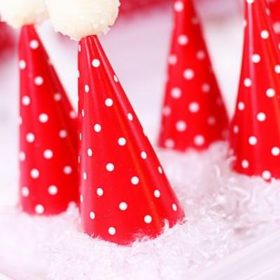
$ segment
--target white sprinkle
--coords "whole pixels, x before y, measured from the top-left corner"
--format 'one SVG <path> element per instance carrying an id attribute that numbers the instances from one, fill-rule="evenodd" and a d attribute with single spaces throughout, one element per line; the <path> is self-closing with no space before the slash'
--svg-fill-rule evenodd
<path id="1" fill-rule="evenodd" d="M 174 140 L 169 138 L 170 139 L 166 139 L 165 144 L 166 147 L 170 149 L 174 148 L 175 144 L 175 141 Z"/>
<path id="2" fill-rule="evenodd" d="M 204 145 L 205 141 L 205 140 L 204 136 L 200 135 L 196 135 L 198 136 L 195 136 L 194 141 L 195 145 L 200 146 Z"/>
<path id="3" fill-rule="evenodd" d="M 264 172 L 263 170 L 262 176 L 264 180 L 270 180 L 272 175 L 271 176 L 271 172 L 267 170 L 265 170 Z"/>
<path id="4" fill-rule="evenodd" d="M 115 168 L 114 164 L 112 163 L 107 163 L 106 166 L 106 170 L 109 172 L 113 172 Z"/>
<path id="5" fill-rule="evenodd" d="M 125 202 L 121 202 L 119 205 L 119 209 L 122 211 L 126 211 L 128 207 L 128 204 Z"/>
<path id="6" fill-rule="evenodd" d="M 63 170 L 64 173 L 68 175 L 72 173 L 72 168 L 69 166 L 65 166 Z"/>
<path id="7" fill-rule="evenodd" d="M 116 228 L 114 227 L 109 227 L 108 232 L 111 236 L 114 236 L 116 233 Z"/>
<path id="8" fill-rule="evenodd" d="M 28 197 L 30 193 L 29 188 L 25 186 L 23 187 L 22 187 L 21 191 L 21 195 L 24 197 Z"/>
<path id="9" fill-rule="evenodd" d="M 48 192 L 50 195 L 56 195 L 58 193 L 58 189 L 57 186 L 53 185 L 51 185 L 50 187 L 49 185 Z"/>
<path id="10" fill-rule="evenodd" d="M 171 65 L 175 65 L 177 62 L 177 56 L 173 54 L 171 55 L 170 55 L 168 59 L 168 63 Z"/>
<path id="11" fill-rule="evenodd" d="M 95 124 L 94 127 L 94 131 L 98 133 L 101 132 L 102 128 L 100 124 Z"/>
<path id="12" fill-rule="evenodd" d="M 51 159 L 53 156 L 53 151 L 49 149 L 45 150 L 43 154 L 45 159 Z"/>
<path id="13" fill-rule="evenodd" d="M 176 129 L 180 132 L 182 132 L 186 130 L 187 129 L 187 125 L 185 121 L 178 121 L 176 124 Z"/>
<path id="14" fill-rule="evenodd" d="M 253 4 L 255 0 L 246 0 L 248 4 Z"/>
<path id="15" fill-rule="evenodd" d="M 236 135 L 239 131 L 239 128 L 236 124 L 233 128 L 234 135 L 235 133 Z"/>
<path id="16" fill-rule="evenodd" d="M 116 74 L 114 74 L 113 78 L 116 83 L 120 81 L 119 80 Z"/>
<path id="17" fill-rule="evenodd" d="M 100 195 L 100 197 L 104 195 L 104 191 L 103 188 L 99 187 L 100 188 L 97 188 L 96 192 L 99 197 Z"/>
<path id="18" fill-rule="evenodd" d="M 178 38 L 178 44 L 181 45 L 186 45 L 187 44 L 189 40 L 187 36 L 183 34 L 181 35 L 179 35 Z"/>
<path id="19" fill-rule="evenodd" d="M 48 122 L 48 118 L 49 119 L 47 114 L 43 113 L 39 115 L 39 120 L 41 123 L 45 123 Z"/>
<path id="20" fill-rule="evenodd" d="M 131 183 L 134 185 L 138 185 L 140 181 L 138 177 L 137 176 L 133 176 L 131 179 Z"/>
<path id="21" fill-rule="evenodd" d="M 176 204 L 174 202 L 172 205 L 172 209 L 175 213 L 178 209 L 178 208 Z"/>
<path id="22" fill-rule="evenodd" d="M 252 57 L 252 62 L 255 63 L 259 63 L 261 60 L 261 56 L 258 54 L 253 54 Z"/>
<path id="23" fill-rule="evenodd" d="M 163 170 L 161 166 L 158 166 L 158 172 L 161 174 L 163 174 Z"/>
<path id="24" fill-rule="evenodd" d="M 266 96 L 270 98 L 274 97 L 276 93 L 274 89 L 270 88 L 268 90 L 267 88 L 266 95 Z"/>
<path id="25" fill-rule="evenodd" d="M 36 76 L 38 77 L 35 77 L 34 81 L 35 85 L 40 86 L 44 83 L 44 79 L 40 76 Z"/>
<path id="26" fill-rule="evenodd" d="M 189 105 L 189 111 L 193 113 L 197 113 L 199 111 L 200 107 L 198 103 L 196 102 L 191 102 Z"/>
<path id="27" fill-rule="evenodd" d="M 261 122 L 264 122 L 266 119 L 266 114 L 262 112 L 261 112 L 257 114 L 257 120 Z"/>
<path id="28" fill-rule="evenodd" d="M 246 78 L 244 81 L 244 86 L 247 87 L 251 87 L 252 83 L 251 79 L 250 78 Z"/>
<path id="29" fill-rule="evenodd" d="M 76 117 L 76 112 L 75 111 L 71 111 L 70 113 L 70 117 L 71 119 L 75 119 Z"/>
<path id="30" fill-rule="evenodd" d="M 174 10 L 177 12 L 182 12 L 184 9 L 184 3 L 181 1 L 176 1 L 174 5 Z"/>
<path id="31" fill-rule="evenodd" d="M 31 101 L 30 97 L 28 96 L 23 96 L 22 99 L 22 104 L 26 106 L 30 105 Z"/>
<path id="32" fill-rule="evenodd" d="M 59 133 L 59 137 L 62 138 L 66 138 L 68 134 L 66 130 L 60 130 Z"/>
<path id="33" fill-rule="evenodd" d="M 262 30 L 261 33 L 261 38 L 264 39 L 268 39 L 269 37 L 269 32 L 266 30 Z"/>
<path id="34" fill-rule="evenodd" d="M 133 121 L 133 119 L 134 119 L 132 114 L 130 113 L 127 114 L 128 120 Z"/>
<path id="35" fill-rule="evenodd" d="M 273 147 L 271 151 L 272 155 L 275 156 L 279 156 L 280 154 L 280 148 L 278 147 Z"/>
<path id="36" fill-rule="evenodd" d="M 157 198 L 158 198 L 162 195 L 161 194 L 159 190 L 155 190 L 154 192 L 154 196 Z"/>
<path id="37" fill-rule="evenodd" d="M 90 219 L 93 220 L 95 219 L 95 214 L 92 210 L 89 215 Z"/>
<path id="38" fill-rule="evenodd" d="M 26 141 L 29 143 L 33 143 L 35 140 L 35 135 L 32 133 L 27 133 L 26 137 Z"/>
<path id="39" fill-rule="evenodd" d="M 164 106 L 162 112 L 163 115 L 165 116 L 169 116 L 171 113 L 171 108 L 168 106 Z"/>
<path id="40" fill-rule="evenodd" d="M 147 159 L 147 153 L 144 151 L 142 151 L 141 154 L 141 158 L 143 159 Z"/>
<path id="41" fill-rule="evenodd" d="M 87 155 L 90 157 L 94 156 L 93 155 L 93 150 L 90 148 L 88 148 L 87 151 Z"/>
<path id="42" fill-rule="evenodd" d="M 191 69 L 186 69 L 183 74 L 183 75 L 185 79 L 190 80 L 194 78 L 194 71 Z"/>
<path id="43" fill-rule="evenodd" d="M 54 100 L 56 101 L 60 101 L 62 99 L 62 95 L 60 93 L 56 93 L 55 95 L 54 93 Z"/>
<path id="44" fill-rule="evenodd" d="M 274 69 L 277 74 L 280 74 L 280 65 L 276 65 Z"/>
<path id="45" fill-rule="evenodd" d="M 41 215 L 42 214 L 44 213 L 45 209 L 43 205 L 39 204 L 35 206 L 35 211 L 36 213 Z"/>
<path id="46" fill-rule="evenodd" d="M 245 105 L 244 102 L 239 102 L 238 104 L 238 108 L 241 112 L 242 111 L 245 109 Z"/>
<path id="47" fill-rule="evenodd" d="M 98 68 L 100 65 L 100 60 L 98 59 L 93 59 L 92 64 L 92 65 L 94 68 Z"/>
<path id="48" fill-rule="evenodd" d="M 121 146 L 125 146 L 127 142 L 125 138 L 124 137 L 120 137 L 118 140 L 118 144 Z"/>
<path id="49" fill-rule="evenodd" d="M 144 220 L 146 224 L 150 224 L 152 221 L 152 217 L 150 215 L 146 215 L 144 218 Z"/>
<path id="50" fill-rule="evenodd" d="M 21 161 L 25 161 L 26 157 L 26 156 L 25 152 L 21 151 L 19 154 L 19 160 Z"/>
<path id="51" fill-rule="evenodd" d="M 19 63 L 19 69 L 24 70 L 26 67 L 26 61 L 24 60 L 20 60 Z"/>
<path id="52" fill-rule="evenodd" d="M 204 51 L 203 50 L 199 50 L 201 51 L 198 51 L 196 55 L 197 57 L 197 59 L 202 60 L 206 57 L 206 55 Z"/>
<path id="53" fill-rule="evenodd" d="M 202 87 L 202 91 L 206 93 L 209 92 L 211 88 L 209 84 L 203 84 Z"/>
<path id="54" fill-rule="evenodd" d="M 32 169 L 30 173 L 30 174 L 33 179 L 35 179 L 39 178 L 40 174 L 38 169 Z"/>
<path id="55" fill-rule="evenodd" d="M 247 160 L 243 160 L 241 163 L 242 167 L 245 169 L 247 169 L 249 166 L 249 161 Z"/>
<path id="56" fill-rule="evenodd" d="M 254 136 L 250 136 L 249 139 L 249 144 L 253 146 L 257 144 L 257 142 L 258 142 L 256 137 Z"/>
<path id="57" fill-rule="evenodd" d="M 111 98 L 107 98 L 105 101 L 105 105 L 108 107 L 114 106 L 113 105 L 113 100 Z"/>
<path id="58" fill-rule="evenodd" d="M 176 99 L 180 98 L 182 94 L 182 90 L 180 88 L 176 87 L 174 88 L 172 88 L 171 92 L 171 96 L 175 99 Z"/>
<path id="59" fill-rule="evenodd" d="M 87 83 L 84 87 L 84 91 L 87 93 L 89 93 L 90 89 L 89 85 Z"/>
<path id="60" fill-rule="evenodd" d="M 30 43 L 30 48 L 33 49 L 33 50 L 38 48 L 39 46 L 39 42 L 38 41 L 34 39 L 35 40 L 31 40 Z"/>

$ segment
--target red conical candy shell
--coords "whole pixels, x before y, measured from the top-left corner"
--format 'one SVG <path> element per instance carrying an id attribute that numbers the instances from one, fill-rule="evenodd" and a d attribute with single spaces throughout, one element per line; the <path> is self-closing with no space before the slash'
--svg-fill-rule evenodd
<path id="1" fill-rule="evenodd" d="M 67 209 L 69 202 L 78 202 L 78 196 L 77 147 L 78 142 L 77 121 L 72 107 L 43 46 L 33 26 L 24 26 L 21 31 L 19 42 L 20 93 L 20 114 L 21 118 L 20 133 L 20 200 L 23 211 L 32 214 L 40 214 L 49 215 L 59 213 Z"/>
<path id="2" fill-rule="evenodd" d="M 164 105 L 162 112 L 162 117 L 161 130 L 159 140 L 159 146 L 183 151 L 190 148 L 198 150 L 206 149 L 209 145 L 215 141 L 224 139 L 228 124 L 228 118 L 220 92 L 211 64 L 199 21 L 191 0 L 179 0 L 174 3 L 175 23 L 173 34 L 171 50 L 169 58 L 168 75 Z"/>
<path id="3" fill-rule="evenodd" d="M 268 8 L 265 0 L 247 0 L 245 3 L 245 17 L 246 21 L 243 59 L 237 105 L 236 110 L 231 126 L 231 145 L 234 157 L 233 169 L 243 174 L 252 175 L 259 175 L 268 180 L 272 178 L 280 178 L 280 104 L 279 100 L 280 88 L 280 54 L 277 48 L 277 41 L 273 30 Z"/>
<path id="4" fill-rule="evenodd" d="M 169 183 L 151 145 L 146 137 L 140 124 L 99 42 L 97 37 L 93 36 L 81 40 L 79 48 L 79 69 L 80 73 L 79 84 L 79 113 L 81 120 L 81 167 L 82 179 L 81 190 L 82 194 L 81 212 L 83 228 L 89 235 L 120 244 L 129 244 L 138 238 L 145 237 L 153 238 L 162 233 L 165 223 L 169 223 L 169 227 L 184 219 L 184 213 Z"/>

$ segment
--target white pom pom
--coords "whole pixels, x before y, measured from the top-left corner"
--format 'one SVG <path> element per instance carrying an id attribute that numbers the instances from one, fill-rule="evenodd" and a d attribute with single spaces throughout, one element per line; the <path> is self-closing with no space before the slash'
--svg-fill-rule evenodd
<path id="1" fill-rule="evenodd" d="M 3 21 L 5 21 L 12 26 L 16 28 L 23 26 L 23 25 L 40 23 L 47 18 L 47 12 L 45 2 L 44 0 L 0 0 L 0 10 L 1 16 Z"/>
<path id="2" fill-rule="evenodd" d="M 84 37 L 92 35 L 97 35 L 101 33 L 106 33 L 109 29 L 109 27 L 113 25 L 118 15 L 120 3 L 119 0 L 46 0 L 47 5 L 51 21 L 56 31 L 60 32 L 65 35 L 66 35 L 75 40 L 79 40 Z"/>

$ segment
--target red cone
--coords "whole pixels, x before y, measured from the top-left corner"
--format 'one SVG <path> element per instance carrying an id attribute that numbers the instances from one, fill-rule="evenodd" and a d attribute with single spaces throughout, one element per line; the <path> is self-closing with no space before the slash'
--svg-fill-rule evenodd
<path id="1" fill-rule="evenodd" d="M 269 4 L 271 12 L 271 16 L 272 18 L 274 31 L 277 35 L 278 36 L 278 40 L 280 40 L 280 0 L 269 0 Z M 280 49 L 280 45 L 278 45 L 279 50 Z"/>
<path id="2" fill-rule="evenodd" d="M 174 8 L 175 18 L 175 25 L 173 33 L 171 50 L 169 58 L 168 75 L 162 118 L 161 129 L 159 140 L 159 146 L 166 148 L 170 148 L 182 151 L 191 148 L 199 150 L 206 149 L 209 145 L 215 141 L 224 139 L 228 124 L 228 118 L 216 79 L 214 75 L 206 46 L 204 40 L 200 24 L 191 0 L 180 0 L 175 2 Z"/>
<path id="3" fill-rule="evenodd" d="M 270 18 L 267 14 L 268 12 L 267 5 L 265 0 L 247 0 L 245 3 L 245 17 L 246 21 L 243 60 L 237 105 L 235 115 L 232 122 L 231 129 L 231 145 L 235 159 L 233 163 L 233 168 L 238 172 L 249 175 L 262 175 L 264 179 L 268 180 L 273 177 L 280 178 L 280 105 L 279 101 L 280 87 L 280 58 L 275 36 Z"/>
<path id="4" fill-rule="evenodd" d="M 69 203 L 78 201 L 77 143 L 77 121 L 73 110 L 62 86 L 43 46 L 33 26 L 29 25 L 22 28 L 19 41 L 20 95 L 20 113 L 21 117 L 20 134 L 20 174 L 21 204 L 23 211 L 32 214 L 49 215 L 59 213 L 67 209 Z"/>
<path id="5" fill-rule="evenodd" d="M 178 201 L 169 184 L 161 166 L 126 96 L 96 36 L 92 36 L 81 40 L 79 55 L 79 115 L 81 119 L 81 164 L 82 182 L 81 189 L 82 195 L 81 212 L 83 228 L 87 234 L 120 244 L 128 244 L 141 237 L 155 237 L 161 233 L 167 221 L 171 227 L 184 218 L 184 213 Z"/>

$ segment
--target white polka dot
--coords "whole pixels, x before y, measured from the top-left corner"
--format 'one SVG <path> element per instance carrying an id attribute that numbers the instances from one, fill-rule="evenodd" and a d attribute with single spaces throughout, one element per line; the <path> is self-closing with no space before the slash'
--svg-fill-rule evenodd
<path id="1" fill-rule="evenodd" d="M 200 135 L 196 135 L 198 136 L 195 136 L 194 141 L 195 145 L 200 146 L 204 145 L 205 141 L 205 140 L 204 136 Z"/>
<path id="2" fill-rule="evenodd" d="M 90 219 L 93 220 L 94 220 L 96 215 L 95 214 L 92 210 L 89 215 Z"/>
<path id="3" fill-rule="evenodd" d="M 124 137 L 120 137 L 118 140 L 118 145 L 123 146 L 125 146 L 127 142 L 125 138 Z"/>
<path id="4" fill-rule="evenodd" d="M 48 118 L 49 119 L 47 114 L 43 113 L 39 115 L 39 120 L 41 123 L 45 123 L 48 122 Z"/>
<path id="5" fill-rule="evenodd" d="M 54 95 L 54 99 L 55 101 L 59 101 L 62 100 L 62 95 L 59 93 L 55 93 Z"/>
<path id="6" fill-rule="evenodd" d="M 106 166 L 106 170 L 109 172 L 113 172 L 115 168 L 114 164 L 112 163 L 107 163 Z"/>
<path id="7" fill-rule="evenodd" d="M 34 81 L 35 85 L 40 86 L 44 83 L 44 79 L 40 76 L 36 76 L 38 77 L 35 77 Z"/>
<path id="8" fill-rule="evenodd" d="M 194 71 L 191 69 L 186 69 L 183 74 L 183 75 L 185 79 L 190 80 L 194 78 Z"/>
<path id="9" fill-rule="evenodd" d="M 132 114 L 130 113 L 128 113 L 127 116 L 129 121 L 133 121 L 133 119 L 134 119 Z"/>
<path id="10" fill-rule="evenodd" d="M 274 69 L 277 74 L 280 74 L 280 65 L 276 65 Z"/>
<path id="11" fill-rule="evenodd" d="M 273 147 L 271 151 L 272 155 L 275 156 L 279 156 L 280 154 L 280 148 L 278 147 Z"/>
<path id="12" fill-rule="evenodd" d="M 59 133 L 59 137 L 62 138 L 66 138 L 68 134 L 66 130 L 60 130 Z"/>
<path id="13" fill-rule="evenodd" d="M 94 131 L 98 133 L 101 132 L 102 128 L 100 124 L 95 124 L 94 127 Z"/>
<path id="14" fill-rule="evenodd" d="M 108 107 L 114 106 L 113 105 L 113 100 L 111 98 L 107 98 L 105 101 L 105 105 Z"/>
<path id="15" fill-rule="evenodd" d="M 144 222 L 147 224 L 150 224 L 152 221 L 152 217 L 150 215 L 146 215 L 144 218 Z"/>
<path id="16" fill-rule="evenodd" d="M 19 63 L 19 69 L 24 70 L 26 67 L 26 61 L 24 60 L 20 60 Z"/>
<path id="17" fill-rule="evenodd" d="M 100 197 L 104 195 L 104 191 L 103 188 L 99 187 L 100 188 L 97 188 L 96 192 L 99 197 L 100 195 Z"/>
<path id="18" fill-rule="evenodd" d="M 51 159 L 53 156 L 53 151 L 49 149 L 45 150 L 43 154 L 45 159 Z"/>
<path id="19" fill-rule="evenodd" d="M 262 176 L 264 180 L 270 180 L 272 175 L 271 176 L 271 172 L 267 170 L 265 170 L 264 172 L 263 170 Z"/>
<path id="20" fill-rule="evenodd" d="M 116 228 L 114 227 L 109 227 L 108 232 L 111 236 L 114 236 L 116 233 Z"/>
<path id="21" fill-rule="evenodd" d="M 258 142 L 256 137 L 254 136 L 250 136 L 249 139 L 249 144 L 253 146 L 257 144 L 257 142 Z"/>
<path id="22" fill-rule="evenodd" d="M 94 156 L 93 155 L 93 150 L 90 148 L 88 148 L 87 151 L 87 155 L 90 157 Z"/>
<path id="23" fill-rule="evenodd" d="M 171 108 L 168 106 L 164 106 L 162 112 L 163 115 L 165 116 L 169 116 L 171 113 Z"/>
<path id="24" fill-rule="evenodd" d="M 187 36 L 183 34 L 181 35 L 179 35 L 178 38 L 178 44 L 181 45 L 186 45 L 187 44 L 189 40 Z"/>
<path id="25" fill-rule="evenodd" d="M 201 51 L 198 51 L 196 55 L 197 57 L 197 59 L 202 60 L 206 57 L 206 55 L 204 51 L 203 50 L 199 50 Z"/>
<path id="26" fill-rule="evenodd" d="M 177 56 L 173 54 L 174 55 L 170 55 L 168 58 L 168 63 L 171 65 L 175 65 L 177 62 Z"/>
<path id="27" fill-rule="evenodd" d="M 154 196 L 157 198 L 159 198 L 161 196 L 161 192 L 159 190 L 155 190 L 154 192 Z"/>
<path id="28" fill-rule="evenodd" d="M 241 165 L 244 169 L 247 169 L 249 166 L 249 161 L 247 160 L 242 160 Z"/>
<path id="29" fill-rule="evenodd" d="M 209 84 L 203 84 L 202 87 L 202 91 L 206 93 L 208 93 L 209 92 L 211 88 Z"/>
<path id="30" fill-rule="evenodd" d="M 252 57 L 252 62 L 255 63 L 259 63 L 261 60 L 261 56 L 258 54 L 253 54 Z"/>
<path id="31" fill-rule="evenodd" d="M 210 125 L 215 125 L 216 123 L 216 118 L 212 116 L 211 116 L 207 119 L 207 123 Z"/>
<path id="32" fill-rule="evenodd" d="M 269 32 L 266 30 L 262 30 L 261 33 L 261 38 L 264 39 L 268 39 L 269 37 Z"/>
<path id="33" fill-rule="evenodd" d="M 186 130 L 187 129 L 187 125 L 185 121 L 179 121 L 176 123 L 176 127 L 177 131 L 182 132 Z"/>
<path id="34" fill-rule="evenodd" d="M 84 91 L 87 93 L 89 93 L 90 89 L 89 85 L 87 83 L 84 87 Z"/>
<path id="35" fill-rule="evenodd" d="M 70 113 L 70 117 L 71 119 L 75 119 L 77 116 L 75 111 L 71 111 Z"/>
<path id="36" fill-rule="evenodd" d="M 53 185 L 51 185 L 50 187 L 49 185 L 48 192 L 50 195 L 56 195 L 58 193 L 58 189 L 57 186 Z"/>
<path id="37" fill-rule="evenodd" d="M 128 207 L 128 204 L 125 202 L 121 202 L 119 205 L 119 209 L 122 211 L 126 211 Z"/>
<path id="38" fill-rule="evenodd" d="M 88 177 L 87 176 L 87 172 L 83 172 L 82 177 L 83 175 L 83 180 L 86 181 Z"/>
<path id="39" fill-rule="evenodd" d="M 189 104 L 189 111 L 193 113 L 197 113 L 199 111 L 200 107 L 198 103 L 197 102 L 193 102 Z"/>
<path id="40" fill-rule="evenodd" d="M 252 83 L 251 79 L 250 78 L 246 78 L 244 81 L 244 86 L 247 87 L 251 87 Z"/>
<path id="41" fill-rule="evenodd" d="M 176 204 L 174 202 L 172 205 L 172 209 L 175 213 L 178 209 L 178 208 Z"/>
<path id="42" fill-rule="evenodd" d="M 165 144 L 166 147 L 170 149 L 174 148 L 175 144 L 174 140 L 172 139 L 166 139 Z"/>
<path id="43" fill-rule="evenodd" d="M 261 122 L 264 122 L 266 119 L 266 114 L 262 112 L 261 112 L 257 114 L 257 120 Z"/>
<path id="44" fill-rule="evenodd" d="M 163 174 L 163 170 L 161 166 L 158 166 L 158 172 L 161 174 Z"/>
<path id="45" fill-rule="evenodd" d="M 84 119 L 85 115 L 85 110 L 83 108 L 81 111 L 81 115 Z"/>
<path id="46" fill-rule="evenodd" d="M 32 133 L 27 133 L 26 137 L 26 141 L 29 143 L 33 143 L 35 140 L 35 135 Z"/>
<path id="47" fill-rule="evenodd" d="M 177 12 L 182 12 L 184 9 L 184 3 L 181 1 L 176 1 L 174 5 L 174 10 Z"/>
<path id="48" fill-rule="evenodd" d="M 63 170 L 64 173 L 68 175 L 72 173 L 72 169 L 71 166 L 65 166 Z"/>
<path id="49" fill-rule="evenodd" d="M 24 197 L 28 197 L 30 193 L 29 188 L 25 186 L 21 188 L 21 195 Z"/>
<path id="50" fill-rule="evenodd" d="M 148 157 L 146 152 L 144 151 L 142 151 L 141 154 L 141 158 L 143 159 L 147 159 L 147 157 Z"/>
<path id="51" fill-rule="evenodd" d="M 100 60 L 98 59 L 93 59 L 92 64 L 92 65 L 94 68 L 98 68 L 100 65 Z"/>
<path id="52" fill-rule="evenodd" d="M 80 196 L 80 202 L 83 203 L 84 202 L 84 198 L 82 194 Z"/>
<path id="53" fill-rule="evenodd" d="M 114 74 L 113 78 L 116 83 L 120 81 L 119 80 L 116 74 Z"/>
<path id="54" fill-rule="evenodd" d="M 238 108 L 241 112 L 242 111 L 245 109 L 245 105 L 244 102 L 239 102 L 238 104 Z"/>
<path id="55" fill-rule="evenodd" d="M 32 169 L 30 173 L 30 174 L 33 179 L 35 179 L 39 178 L 40 174 L 40 173 L 38 169 Z"/>
<path id="56" fill-rule="evenodd" d="M 134 185 L 138 185 L 140 181 L 138 177 L 137 176 L 133 176 L 131 179 L 131 183 Z"/>
<path id="57" fill-rule="evenodd" d="M 180 98 L 182 94 L 182 92 L 180 88 L 176 87 L 172 89 L 171 92 L 171 96 L 176 99 Z"/>
<path id="58" fill-rule="evenodd" d="M 19 160 L 21 161 L 25 161 L 26 157 L 26 156 L 25 152 L 21 151 L 19 154 Z"/>
<path id="59" fill-rule="evenodd" d="M 233 128 L 234 135 L 235 133 L 236 135 L 239 131 L 239 128 L 236 124 Z"/>
<path id="60" fill-rule="evenodd" d="M 38 41 L 34 39 L 35 40 L 31 40 L 30 43 L 30 48 L 33 49 L 37 49 L 39 46 L 39 42 Z"/>
<path id="61" fill-rule="evenodd" d="M 22 99 L 22 104 L 26 106 L 30 105 L 31 101 L 30 97 L 28 96 L 23 96 Z"/>
<path id="62" fill-rule="evenodd" d="M 41 215 L 42 214 L 44 213 L 45 209 L 43 205 L 39 204 L 35 206 L 35 211 L 36 213 Z"/>
<path id="63" fill-rule="evenodd" d="M 246 0 L 248 4 L 253 4 L 255 0 Z"/>
<path id="64" fill-rule="evenodd" d="M 268 90 L 267 88 L 266 95 L 266 96 L 270 98 L 274 97 L 276 93 L 274 89 L 270 88 Z"/>

